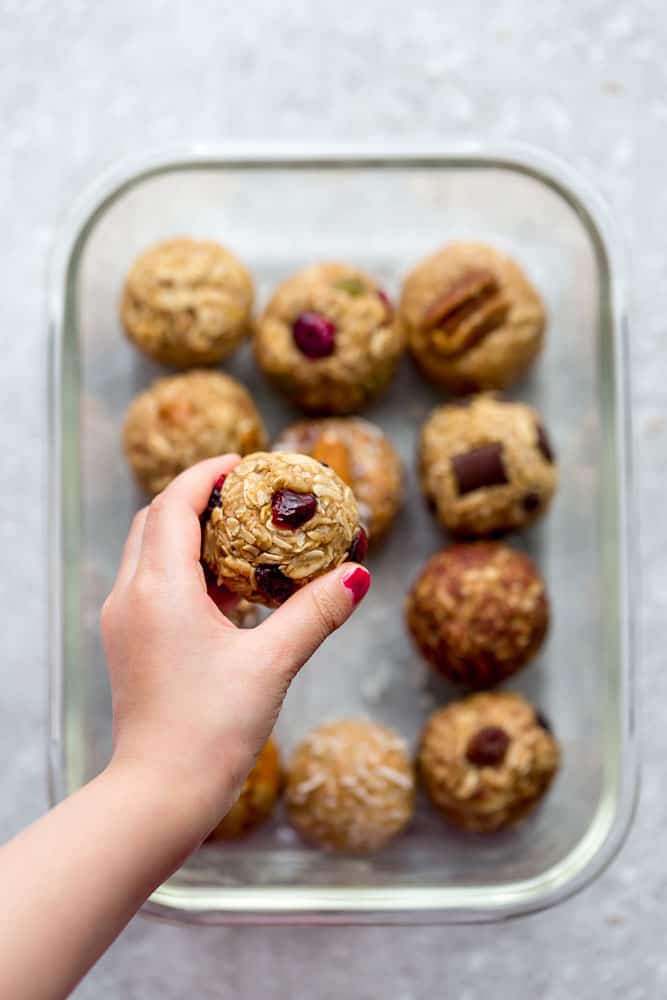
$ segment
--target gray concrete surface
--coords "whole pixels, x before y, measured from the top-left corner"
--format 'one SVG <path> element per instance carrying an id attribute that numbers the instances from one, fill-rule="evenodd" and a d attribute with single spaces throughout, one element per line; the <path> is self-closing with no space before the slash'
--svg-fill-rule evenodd
<path id="1" fill-rule="evenodd" d="M 330 3 L 266 0 L 228 6 L 213 0 L 93 3 L 77 0 L 0 0 L 0 206 L 2 357 L 0 368 L 0 616 L 4 646 L 0 662 L 0 838 L 9 835 L 44 809 L 45 654 L 40 640 L 46 609 L 43 514 L 49 505 L 44 473 L 45 334 L 43 316 L 45 261 L 58 218 L 76 193 L 108 163 L 128 152 L 185 138 L 424 137 L 529 141 L 555 151 L 594 179 L 611 201 L 631 250 L 634 279 L 634 406 L 641 491 L 643 586 L 641 617 L 643 648 L 639 678 L 644 754 L 643 793 L 635 827 L 620 857 L 596 884 L 557 910 L 506 925 L 447 929 L 189 929 L 135 920 L 75 995 L 81 1000 L 127 998 L 381 998 L 385 1000 L 508 998 L 658 998 L 667 994 L 667 882 L 665 769 L 667 765 L 665 622 L 667 607 L 667 522 L 662 507 L 666 458 L 667 302 L 666 232 L 667 7 L 662 0 L 576 0 L 424 1 L 413 5 L 384 0 Z"/>

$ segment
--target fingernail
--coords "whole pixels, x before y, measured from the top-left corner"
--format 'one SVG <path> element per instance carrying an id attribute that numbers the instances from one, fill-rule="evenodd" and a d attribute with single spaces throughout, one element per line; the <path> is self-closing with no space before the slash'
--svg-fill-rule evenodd
<path id="1" fill-rule="evenodd" d="M 354 605 L 356 605 L 361 601 L 368 591 L 371 581 L 371 573 L 363 567 L 358 566 L 345 574 L 342 581 L 344 585 L 352 594 Z"/>

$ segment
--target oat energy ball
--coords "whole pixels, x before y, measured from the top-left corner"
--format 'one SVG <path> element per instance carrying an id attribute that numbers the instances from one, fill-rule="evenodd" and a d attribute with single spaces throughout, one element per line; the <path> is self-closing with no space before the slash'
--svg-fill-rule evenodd
<path id="1" fill-rule="evenodd" d="M 276 608 L 297 589 L 347 560 L 361 561 L 366 547 L 365 531 L 359 524 L 358 508 L 351 490 L 332 469 L 305 455 L 278 452 L 274 453 L 259 452 L 248 456 L 225 478 L 221 477 L 216 484 L 203 517 L 203 561 L 219 584 L 255 603 Z"/>
<path id="2" fill-rule="evenodd" d="M 427 721 L 422 734 L 418 758 L 420 777 L 433 804 L 457 827 L 470 831 L 489 832 L 515 825 L 534 809 L 549 787 L 559 767 L 560 751 L 542 716 L 519 694 L 505 692 L 478 693 L 437 710 Z"/>
<path id="3" fill-rule="evenodd" d="M 554 454 L 546 431 L 537 413 L 527 405 L 501 400 L 489 395 L 481 395 L 459 403 L 444 405 L 436 409 L 426 421 L 421 432 L 419 461 L 423 491 L 441 523 L 455 535 L 466 537 L 492 535 L 522 528 L 539 518 L 546 510 L 555 492 L 558 480 Z"/>
<path id="4" fill-rule="evenodd" d="M 452 243 L 420 263 L 405 280 L 398 310 L 399 322 L 418 366 L 431 381 L 453 393 L 469 393 L 482 390 L 504 388 L 512 384 L 530 367 L 542 348 L 546 316 L 543 302 L 518 265 L 510 258 L 483 243 Z"/>
<path id="5" fill-rule="evenodd" d="M 304 839 L 326 849 L 352 853 L 369 853 L 379 850 L 408 824 L 414 811 L 415 785 L 413 770 L 404 740 L 390 728 L 366 720 L 346 720 L 323 725 L 311 732 L 295 751 L 288 765 L 286 799 L 290 821 Z"/>
<path id="6" fill-rule="evenodd" d="M 274 445 L 274 450 L 302 452 L 330 466 L 352 489 L 357 500 L 361 522 L 367 527 L 370 541 L 376 542 L 387 532 L 402 502 L 402 468 L 400 459 L 392 444 L 378 426 L 360 418 L 348 417 L 296 422 L 282 431 Z"/>
<path id="7" fill-rule="evenodd" d="M 257 362 L 271 382 L 295 404 L 308 412 L 339 414 L 354 412 L 365 405 L 385 388 L 392 376 L 404 346 L 403 337 L 394 321 L 393 309 L 386 296 L 373 279 L 358 269 L 338 263 L 325 263 L 306 268 L 281 284 L 276 290 L 259 322 L 255 338 L 255 350 Z"/>
<path id="8" fill-rule="evenodd" d="M 269 739 L 260 753 L 242 788 L 239 798 L 221 822 L 210 834 L 210 839 L 219 840 L 229 840 L 241 837 L 251 832 L 267 820 L 271 813 L 281 791 L 282 777 L 279 749 L 273 739 Z"/>
<path id="9" fill-rule="evenodd" d="M 128 409 L 123 431 L 123 444 L 126 456 L 140 486 L 151 496 L 160 492 L 182 471 L 203 459 L 231 452 L 243 455 L 262 448 L 266 443 L 266 435 L 261 417 L 250 395 L 242 385 L 230 376 L 217 372 L 196 371 L 156 380 L 149 389 L 137 396 Z"/>
<path id="10" fill-rule="evenodd" d="M 530 559 L 522 553 L 497 542 L 474 542 L 453 545 L 434 555 L 426 564 L 408 596 L 406 607 L 407 625 L 418 647 L 429 663 L 452 682 L 470 688 L 483 688 L 493 686 L 519 670 L 537 653 L 546 635 L 549 622 L 549 606 L 543 580 Z"/>
<path id="11" fill-rule="evenodd" d="M 212 365 L 227 357 L 249 332 L 253 299 L 253 284 L 249 272 L 231 252 L 215 242 L 179 238 L 160 243 L 138 257 L 127 275 L 121 303 L 121 319 L 128 337 L 138 349 L 159 363 L 178 368 Z"/>

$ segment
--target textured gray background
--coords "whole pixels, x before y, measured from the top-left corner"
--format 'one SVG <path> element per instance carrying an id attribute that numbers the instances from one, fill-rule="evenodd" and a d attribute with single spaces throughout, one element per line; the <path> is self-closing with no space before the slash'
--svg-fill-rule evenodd
<path id="1" fill-rule="evenodd" d="M 392 0 L 327 3 L 267 0 L 239 4 L 63 0 L 0 0 L 0 205 L 2 356 L 0 367 L 0 612 L 4 653 L 0 659 L 0 838 L 9 835 L 44 809 L 45 654 L 39 639 L 45 622 L 44 533 L 44 386 L 45 344 L 43 314 L 45 263 L 57 220 L 80 189 L 112 160 L 141 148 L 187 139 L 372 137 L 522 140 L 552 149 L 595 180 L 612 203 L 632 253 L 634 313 L 633 342 L 635 419 L 641 488 L 643 587 L 641 618 L 643 650 L 639 680 L 645 761 L 639 819 L 619 859 L 595 885 L 556 910 L 506 925 L 447 929 L 185 929 L 135 920 L 77 992 L 79 998 L 341 997 L 392 1000 L 561 997 L 650 998 L 667 995 L 667 958 L 664 950 L 666 857 L 662 847 L 667 816 L 663 774 L 667 761 L 667 675 L 664 669 L 664 623 L 667 606 L 667 519 L 658 507 L 666 467 L 667 433 L 665 414 L 667 283 L 664 244 L 667 225 L 665 130 L 667 123 L 667 5 L 661 0 L 620 4 L 612 0 L 497 0 L 456 0 L 409 5 Z"/>

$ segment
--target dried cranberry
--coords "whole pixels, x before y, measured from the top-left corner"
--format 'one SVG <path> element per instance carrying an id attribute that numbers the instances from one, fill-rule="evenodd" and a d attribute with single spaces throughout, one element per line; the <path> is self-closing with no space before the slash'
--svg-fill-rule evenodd
<path id="1" fill-rule="evenodd" d="M 541 502 L 539 494 L 531 491 L 525 494 L 522 500 L 522 506 L 527 513 L 532 513 L 540 507 Z"/>
<path id="2" fill-rule="evenodd" d="M 306 356 L 313 359 L 322 358 L 333 354 L 336 328 L 333 322 L 315 311 L 305 311 L 298 316 L 293 325 L 292 329 L 294 341 L 301 352 Z"/>
<path id="3" fill-rule="evenodd" d="M 213 510 L 221 506 L 221 491 L 227 476 L 223 474 L 216 480 L 208 501 L 207 506 L 200 519 L 203 527 L 207 523 Z"/>
<path id="4" fill-rule="evenodd" d="M 360 526 L 352 542 L 348 555 L 349 560 L 356 562 L 363 562 L 368 550 L 368 537 L 366 531 L 363 526 Z"/>
<path id="5" fill-rule="evenodd" d="M 393 304 L 391 300 L 387 294 L 383 289 L 377 289 L 377 294 L 380 299 L 384 305 L 386 310 L 387 318 L 390 319 L 393 317 L 394 309 Z"/>
<path id="6" fill-rule="evenodd" d="M 312 492 L 301 493 L 287 489 L 281 489 L 273 493 L 272 502 L 272 523 L 278 527 L 283 528 L 296 529 L 311 519 L 316 511 L 318 502 L 316 497 Z"/>
<path id="7" fill-rule="evenodd" d="M 264 594 L 273 601 L 277 603 L 281 603 L 291 596 L 295 589 L 294 581 L 289 578 L 276 566 L 258 566 L 255 571 L 256 582 L 258 590 Z"/>
<path id="8" fill-rule="evenodd" d="M 466 759 L 475 766 L 499 766 L 503 761 L 510 742 L 510 738 L 503 728 L 492 726 L 482 728 L 469 741 L 466 751 Z"/>
<path id="9" fill-rule="evenodd" d="M 553 729 L 549 721 L 544 714 L 540 711 L 536 709 L 535 715 L 536 721 L 539 726 L 544 729 L 547 733 L 551 734 L 553 733 Z"/>

